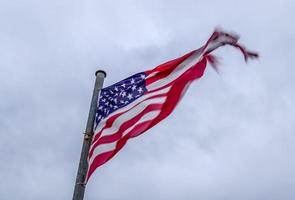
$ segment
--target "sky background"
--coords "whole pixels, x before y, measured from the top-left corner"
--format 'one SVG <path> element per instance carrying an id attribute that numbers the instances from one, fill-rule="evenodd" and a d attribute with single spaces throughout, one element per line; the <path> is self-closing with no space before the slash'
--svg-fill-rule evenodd
<path id="1" fill-rule="evenodd" d="M 245 64 L 241 54 L 229 46 L 215 52 L 221 62 L 219 76 L 209 66 L 202 78 L 192 84 L 187 93 L 172 115 L 143 135 L 132 140 L 109 162 L 97 170 L 86 188 L 85 199 L 112 200 L 149 199 L 162 200 L 198 200 L 261 200 L 295 200 L 295 119 L 295 78 L 294 61 L 295 51 L 294 0 L 250 0 L 246 1 L 228 0 L 177 0 L 166 1 L 154 0 L 138 1 L 52 0 L 48 1 L 28 0 L 0 0 L 0 188 L 1 200 L 58 200 L 71 199 L 80 155 L 83 133 L 86 123 L 96 70 L 101 68 L 107 72 L 105 87 L 135 73 L 152 68 L 168 60 L 179 56 L 204 44 L 216 26 L 241 34 L 241 43 L 260 53 L 260 59 Z"/>

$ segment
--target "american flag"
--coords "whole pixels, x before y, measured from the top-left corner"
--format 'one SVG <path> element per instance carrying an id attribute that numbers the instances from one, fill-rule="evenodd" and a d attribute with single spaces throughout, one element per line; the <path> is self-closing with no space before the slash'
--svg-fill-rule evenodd
<path id="1" fill-rule="evenodd" d="M 192 81 L 200 78 L 203 74 L 208 62 L 216 69 L 216 59 L 210 52 L 223 45 L 230 45 L 240 49 L 243 54 L 245 59 L 259 57 L 256 53 L 248 51 L 238 43 L 238 38 L 236 35 L 216 30 L 203 47 L 188 53 L 183 56 L 160 65 L 153 69 L 136 74 L 117 83 L 108 87 L 102 89 L 98 101 L 96 115 L 95 119 L 94 134 L 88 157 L 88 162 L 89 166 L 86 178 L 86 183 L 97 167 L 98 167 L 109 160 L 125 145 L 128 140 L 141 134 L 158 123 L 169 115 L 173 110 L 181 98 Z"/>

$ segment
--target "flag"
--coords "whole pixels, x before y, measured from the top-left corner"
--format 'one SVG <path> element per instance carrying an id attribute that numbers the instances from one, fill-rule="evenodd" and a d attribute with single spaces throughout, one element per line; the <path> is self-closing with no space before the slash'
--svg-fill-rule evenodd
<path id="1" fill-rule="evenodd" d="M 192 81 L 200 78 L 203 74 L 207 64 L 210 63 L 216 71 L 217 59 L 210 53 L 222 45 L 229 45 L 238 48 L 242 53 L 246 61 L 250 58 L 257 58 L 258 54 L 247 50 L 238 43 L 238 36 L 236 35 L 216 30 L 207 41 L 205 45 L 180 57 L 160 65 L 153 69 L 138 73 L 108 87 L 102 89 L 98 101 L 96 114 L 95 118 L 94 133 L 88 157 L 88 171 L 86 177 L 86 183 L 97 167 L 98 167 L 109 160 L 125 145 L 128 140 L 141 134 L 158 123 L 165 118 L 172 112 L 179 101 Z"/>

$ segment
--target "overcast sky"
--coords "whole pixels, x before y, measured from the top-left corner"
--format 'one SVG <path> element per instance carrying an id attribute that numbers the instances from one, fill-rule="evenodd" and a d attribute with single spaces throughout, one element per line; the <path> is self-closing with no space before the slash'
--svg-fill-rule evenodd
<path id="1" fill-rule="evenodd" d="M 294 57 L 295 53 L 294 0 L 250 0 L 246 1 L 228 0 L 202 0 L 180 1 L 148 0 L 144 1 L 76 0 L 0 0 L 0 188 L 1 200 L 58 200 L 71 199 L 79 160 L 83 133 L 85 126 L 95 77 L 94 72 L 98 69 L 104 69 L 108 74 L 105 80 L 105 87 L 135 73 L 152 68 L 168 60 L 179 56 L 204 44 L 216 26 L 240 34 L 242 43 L 250 49 L 259 51 L 261 58 L 245 64 L 239 52 L 228 46 L 216 52 L 221 61 L 219 76 L 208 66 L 203 78 L 193 83 L 173 114 L 158 125 L 141 136 L 132 140 L 109 162 L 97 170 L 87 185 L 85 199 L 112 200 L 130 200 L 134 199 L 151 200 L 197 200 L 261 200 L 295 200 L 295 93 Z"/>

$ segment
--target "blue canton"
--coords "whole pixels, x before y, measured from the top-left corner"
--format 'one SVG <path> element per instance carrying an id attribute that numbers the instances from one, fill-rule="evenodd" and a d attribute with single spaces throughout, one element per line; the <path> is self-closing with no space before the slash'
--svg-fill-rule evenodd
<path id="1" fill-rule="evenodd" d="M 102 89 L 100 93 L 100 96 L 98 100 L 98 104 L 96 112 L 94 129 L 96 128 L 100 121 L 104 118 L 105 118 L 115 111 L 125 106 L 134 101 L 144 94 L 147 90 L 145 84 L 145 80 L 146 74 L 143 72 L 134 75 L 115 84 L 108 87 Z"/>

